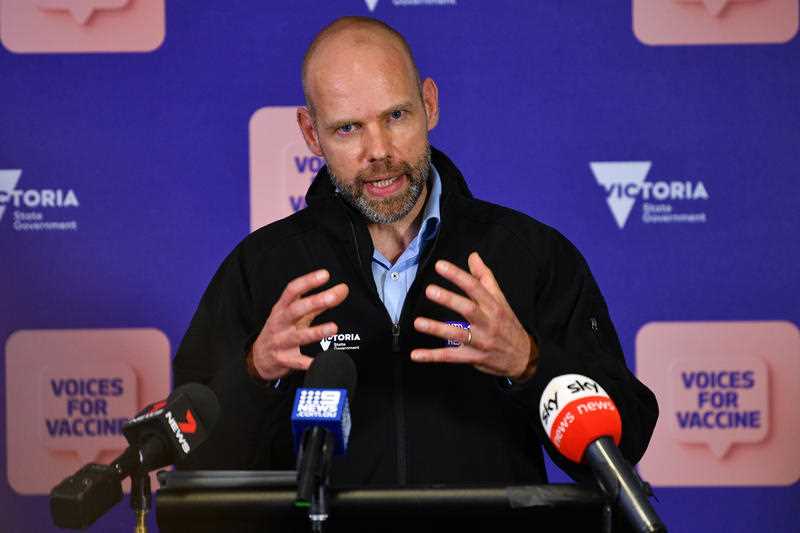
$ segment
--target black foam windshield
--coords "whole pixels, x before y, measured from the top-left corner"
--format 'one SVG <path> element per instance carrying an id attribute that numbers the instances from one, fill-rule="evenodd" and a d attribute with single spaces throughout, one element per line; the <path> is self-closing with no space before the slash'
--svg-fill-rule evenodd
<path id="1" fill-rule="evenodd" d="M 308 388 L 342 388 L 347 390 L 349 396 L 352 400 L 357 380 L 357 374 L 355 365 L 349 354 L 331 349 L 316 356 L 306 374 L 303 387 Z"/>
<path id="2" fill-rule="evenodd" d="M 207 430 L 211 430 L 215 425 L 219 416 L 220 410 L 219 403 L 216 396 L 212 390 L 206 386 L 198 383 L 187 383 L 175 389 L 170 396 L 168 401 L 178 397 L 180 395 L 184 395 L 195 412 L 195 416 L 199 419 Z"/>

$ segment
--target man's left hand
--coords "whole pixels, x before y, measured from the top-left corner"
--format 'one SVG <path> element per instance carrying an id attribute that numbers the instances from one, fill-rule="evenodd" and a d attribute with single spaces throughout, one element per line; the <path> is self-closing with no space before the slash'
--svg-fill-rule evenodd
<path id="1" fill-rule="evenodd" d="M 416 362 L 450 363 L 466 363 L 485 373 L 509 377 L 520 382 L 530 378 L 534 373 L 538 356 L 534 340 L 524 329 L 507 301 L 492 272 L 476 252 L 472 252 L 468 259 L 469 273 L 447 261 L 439 260 L 435 265 L 436 272 L 463 290 L 467 297 L 455 293 L 433 284 L 427 286 L 426 295 L 429 299 L 456 312 L 465 318 L 470 324 L 469 330 L 424 317 L 418 317 L 413 324 L 418 331 L 448 340 L 459 342 L 461 346 L 435 349 L 414 349 L 410 356 Z"/>

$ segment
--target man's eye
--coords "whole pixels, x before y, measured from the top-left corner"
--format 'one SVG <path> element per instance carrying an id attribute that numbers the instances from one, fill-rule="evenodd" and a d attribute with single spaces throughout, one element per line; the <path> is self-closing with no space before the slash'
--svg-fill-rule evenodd
<path id="1" fill-rule="evenodd" d="M 390 117 L 394 120 L 398 120 L 403 117 L 404 112 L 401 110 L 396 110 L 391 112 Z"/>
<path id="2" fill-rule="evenodd" d="M 353 132 L 355 128 L 355 124 L 347 124 L 340 126 L 337 131 L 340 133 L 345 134 L 349 134 Z"/>

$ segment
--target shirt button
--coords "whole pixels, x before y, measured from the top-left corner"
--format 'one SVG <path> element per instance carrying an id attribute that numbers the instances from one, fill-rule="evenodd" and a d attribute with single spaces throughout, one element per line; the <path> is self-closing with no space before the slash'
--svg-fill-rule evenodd
<path id="1" fill-rule="evenodd" d="M 391 278 L 392 280 L 396 281 L 400 278 L 399 273 L 395 272 L 391 272 Z"/>

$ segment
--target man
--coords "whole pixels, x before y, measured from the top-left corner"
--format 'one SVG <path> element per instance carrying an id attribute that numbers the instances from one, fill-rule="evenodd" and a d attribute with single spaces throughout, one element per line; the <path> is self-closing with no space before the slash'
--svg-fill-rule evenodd
<path id="1" fill-rule="evenodd" d="M 352 406 L 352 429 L 348 454 L 335 462 L 332 477 L 336 485 L 510 484 L 547 482 L 540 444 L 550 448 L 556 462 L 577 479 L 587 478 L 585 467 L 569 463 L 552 450 L 538 420 L 538 398 L 549 379 L 563 373 L 581 373 L 598 380 L 618 405 L 623 419 L 621 450 L 633 463 L 643 455 L 657 417 L 656 399 L 628 370 L 603 298 L 578 250 L 554 230 L 518 212 L 473 199 L 460 172 L 444 154 L 429 147 L 427 135 L 439 120 L 438 88 L 430 78 L 421 81 L 406 41 L 394 30 L 373 19 L 350 17 L 335 21 L 316 36 L 303 61 L 303 84 L 308 106 L 298 110 L 298 124 L 309 149 L 327 161 L 307 193 L 307 209 L 252 233 L 226 258 L 203 297 L 174 361 L 175 385 L 191 381 L 207 382 L 219 396 L 223 412 L 212 436 L 185 467 L 235 469 L 292 469 L 294 465 L 289 419 L 293 393 L 316 354 L 337 334 L 356 363 L 359 381 Z"/>

